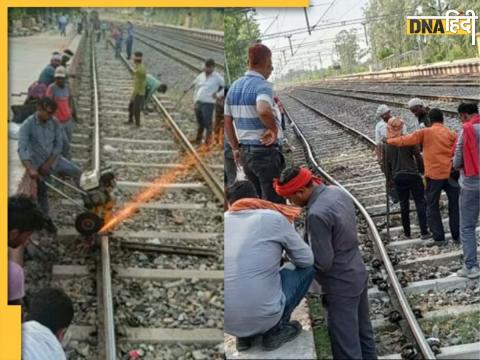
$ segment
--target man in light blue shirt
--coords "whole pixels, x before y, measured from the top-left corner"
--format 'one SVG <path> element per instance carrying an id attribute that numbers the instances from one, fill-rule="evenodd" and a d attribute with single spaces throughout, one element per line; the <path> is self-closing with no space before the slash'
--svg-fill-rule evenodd
<path id="1" fill-rule="evenodd" d="M 32 115 L 26 119 L 19 131 L 18 148 L 19 157 L 26 169 L 27 173 L 30 177 L 38 182 L 38 191 L 37 193 L 39 206 L 45 216 L 48 216 L 49 210 L 47 192 L 47 188 L 42 180 L 52 174 L 63 174 L 69 176 L 78 184 L 81 172 L 80 168 L 60 155 L 62 152 L 64 135 L 62 126 L 54 119 L 53 115 L 57 109 L 57 104 L 53 99 L 45 97 L 39 100 L 37 106 L 37 111 Z"/>
<path id="2" fill-rule="evenodd" d="M 225 253 L 224 257 L 225 269 L 225 298 L 224 324 L 226 332 L 237 337 L 237 350 L 241 351 L 249 349 L 255 335 L 263 335 L 263 350 L 272 350 L 293 339 L 300 334 L 302 327 L 297 321 L 290 321 L 291 314 L 298 305 L 306 293 L 314 276 L 312 251 L 295 230 L 293 226 L 281 212 L 265 207 L 238 209 L 240 202 L 275 204 L 258 199 L 254 186 L 248 181 L 238 181 L 228 189 L 228 201 L 231 207 L 225 214 Z M 284 250 L 297 269 L 293 270 L 280 267 Z"/>
<path id="3" fill-rule="evenodd" d="M 261 198 L 267 200 L 278 203 L 285 203 L 284 199 L 276 194 L 273 188 L 273 179 L 279 176 L 281 171 L 284 167 L 284 159 L 279 148 L 278 129 L 273 111 L 273 86 L 267 80 L 273 70 L 271 51 L 265 45 L 256 43 L 249 48 L 249 69 L 243 77 L 235 81 L 231 86 L 225 102 L 225 131 L 231 145 L 236 163 L 242 165 L 246 176 L 254 185 Z"/>

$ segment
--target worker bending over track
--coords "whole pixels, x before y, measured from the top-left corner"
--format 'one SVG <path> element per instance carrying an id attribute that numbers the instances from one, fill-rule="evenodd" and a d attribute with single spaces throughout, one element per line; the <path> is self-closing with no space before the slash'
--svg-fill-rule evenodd
<path id="1" fill-rule="evenodd" d="M 359 249 L 356 221 L 356 212 L 353 202 L 343 190 L 334 186 L 327 186 L 318 178 L 313 176 L 308 168 L 291 167 L 282 171 L 280 178 L 275 180 L 274 187 L 278 195 L 286 198 L 295 205 L 306 207 L 305 239 L 311 247 L 314 257 L 315 279 L 321 286 L 324 294 L 323 303 L 327 310 L 328 331 L 330 336 L 332 352 L 334 359 L 376 359 L 375 339 L 369 317 L 368 288 L 368 274 Z"/>

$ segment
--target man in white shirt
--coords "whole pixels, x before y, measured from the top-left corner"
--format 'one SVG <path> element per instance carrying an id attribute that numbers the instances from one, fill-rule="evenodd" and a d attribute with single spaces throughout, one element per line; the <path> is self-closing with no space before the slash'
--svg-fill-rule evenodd
<path id="1" fill-rule="evenodd" d="M 52 288 L 44 288 L 37 293 L 32 300 L 29 309 L 27 320 L 22 326 L 22 360 L 65 360 L 66 357 L 61 344 L 65 342 L 65 334 L 73 319 L 74 313 L 73 304 L 70 298 L 62 289 Z"/>
<path id="2" fill-rule="evenodd" d="M 215 61 L 211 59 L 206 60 L 203 72 L 199 74 L 192 84 L 189 89 L 185 90 L 186 93 L 194 86 L 194 95 L 195 113 L 198 124 L 197 136 L 192 142 L 198 145 L 202 144 L 203 134 L 206 130 L 205 144 L 207 145 L 211 142 L 212 132 L 212 121 L 214 108 L 218 92 L 224 88 L 225 83 L 223 77 L 215 71 Z"/>

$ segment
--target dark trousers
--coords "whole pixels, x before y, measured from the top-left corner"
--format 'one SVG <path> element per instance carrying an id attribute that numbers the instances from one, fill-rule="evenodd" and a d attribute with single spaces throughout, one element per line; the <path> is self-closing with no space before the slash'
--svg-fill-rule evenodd
<path id="1" fill-rule="evenodd" d="M 130 101 L 128 109 L 129 111 L 129 122 L 133 122 L 133 117 L 135 117 L 135 122 L 137 126 L 140 126 L 140 116 L 144 101 L 144 95 L 136 95 L 134 99 Z"/>
<path id="2" fill-rule="evenodd" d="M 132 37 L 128 37 L 126 41 L 126 47 L 127 59 L 130 59 L 131 57 L 132 49 L 133 39 Z"/>
<path id="3" fill-rule="evenodd" d="M 426 210 L 426 204 L 424 186 L 421 178 L 419 175 L 409 174 L 398 174 L 394 179 L 395 186 L 399 197 L 401 212 L 402 225 L 406 236 L 411 236 L 409 199 L 411 194 L 414 200 L 416 208 L 417 216 L 422 235 L 427 234 L 428 232 Z"/>
<path id="4" fill-rule="evenodd" d="M 327 310 L 327 319 L 329 335 L 331 342 L 332 354 L 334 359 L 377 359 L 375 344 L 374 333 L 369 319 L 368 298 L 368 289 L 366 285 L 360 296 L 350 297 L 328 294 L 324 295 L 323 299 L 324 305 Z"/>
<path id="5" fill-rule="evenodd" d="M 240 155 L 241 163 L 247 179 L 253 183 L 259 196 L 263 199 L 271 201 L 276 203 L 285 204 L 285 200 L 282 196 L 277 195 L 273 187 L 273 179 L 279 177 L 279 176 L 285 165 L 284 159 L 282 154 L 276 147 L 250 146 L 242 146 L 240 148 Z"/>
<path id="6" fill-rule="evenodd" d="M 213 114 L 215 103 L 206 103 L 197 101 L 194 106 L 195 110 L 195 114 L 199 129 L 203 137 L 203 131 L 206 130 L 206 135 L 208 139 L 212 135 L 212 124 Z"/>
<path id="7" fill-rule="evenodd" d="M 225 145 L 227 146 L 224 146 L 224 183 L 228 185 L 226 186 L 230 186 L 235 182 L 237 175 L 237 167 L 236 165 L 231 147 L 229 145 Z"/>
<path id="8" fill-rule="evenodd" d="M 427 204 L 427 214 L 428 224 L 434 240 L 437 241 L 445 241 L 445 235 L 441 216 L 439 202 L 442 189 L 446 192 L 448 200 L 449 225 L 452 237 L 456 242 L 459 237 L 459 186 L 456 180 L 452 179 L 453 178 L 442 180 L 435 180 L 427 178 L 426 194 Z"/>

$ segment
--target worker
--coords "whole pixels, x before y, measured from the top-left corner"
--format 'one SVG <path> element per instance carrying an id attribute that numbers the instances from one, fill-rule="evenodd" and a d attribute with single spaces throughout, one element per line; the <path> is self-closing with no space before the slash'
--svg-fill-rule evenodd
<path id="1" fill-rule="evenodd" d="M 51 174 L 62 174 L 68 176 L 78 185 L 81 172 L 80 168 L 73 163 L 61 156 L 63 145 L 64 132 L 61 126 L 53 117 L 57 109 L 57 104 L 52 98 L 44 97 L 38 101 L 36 112 L 26 119 L 20 128 L 18 142 L 18 151 L 19 157 L 26 170 L 27 175 L 33 180 L 37 182 L 37 198 L 39 206 L 45 216 L 48 217 L 49 213 L 48 196 L 47 187 L 43 181 Z M 54 228 L 53 222 L 48 218 L 49 226 Z"/>
<path id="2" fill-rule="evenodd" d="M 23 251 L 24 247 L 29 241 L 32 234 L 45 228 L 45 218 L 33 200 L 24 195 L 9 196 L 8 203 L 8 246 L 9 250 L 8 271 L 8 303 L 11 305 L 21 305 L 25 293 L 23 265 Z"/>
<path id="3" fill-rule="evenodd" d="M 359 249 L 358 233 L 356 222 L 356 212 L 354 204 L 346 192 L 337 187 L 325 185 L 306 168 L 292 167 L 283 170 L 279 178 L 275 179 L 274 186 L 278 195 L 286 198 L 294 205 L 306 207 L 305 236 L 312 249 L 314 258 L 315 278 L 320 285 L 324 294 L 323 300 L 327 311 L 327 324 L 334 359 L 377 359 L 374 336 L 369 316 L 368 283 L 368 274 Z"/>
<path id="4" fill-rule="evenodd" d="M 273 92 L 272 85 L 267 80 L 273 70 L 271 50 L 264 45 L 256 43 L 250 47 L 248 53 L 248 63 L 249 69 L 244 76 L 236 80 L 231 86 L 225 102 L 225 131 L 232 149 L 236 165 L 242 165 L 246 176 L 254 185 L 261 198 L 278 203 L 285 203 L 284 199 L 276 194 L 273 188 L 273 179 L 279 176 L 285 162 L 279 148 L 278 135 L 278 129 L 272 109 L 273 105 Z"/>
<path id="5" fill-rule="evenodd" d="M 447 244 L 442 221 L 439 204 L 442 189 L 446 192 L 448 200 L 449 223 L 452 238 L 455 242 L 459 242 L 459 210 L 458 206 L 459 190 L 459 186 L 452 171 L 452 148 L 456 138 L 455 133 L 443 125 L 443 114 L 441 110 L 437 108 L 432 108 L 428 114 L 428 120 L 432 126 L 420 129 L 410 134 L 398 137 L 387 139 L 387 143 L 396 146 L 410 146 L 421 145 L 423 148 L 423 155 L 425 171 L 428 227 L 432 233 L 434 241 L 427 244 L 429 246 L 437 245 L 442 246 Z"/>
<path id="6" fill-rule="evenodd" d="M 225 98 L 228 92 L 228 87 L 224 87 L 224 89 L 219 91 L 216 95 L 215 110 L 215 120 L 213 134 L 213 144 L 221 145 L 224 139 L 224 106 Z"/>
<path id="7" fill-rule="evenodd" d="M 121 50 L 123 39 L 123 33 L 121 28 L 117 27 L 113 27 L 112 32 L 112 37 L 115 43 L 115 57 L 117 57 L 117 58 L 121 56 Z"/>
<path id="8" fill-rule="evenodd" d="M 129 113 L 129 118 L 127 124 L 133 124 L 133 117 L 135 117 L 135 123 L 137 127 L 140 127 L 140 120 L 141 110 L 143 109 L 145 98 L 145 91 L 147 82 L 146 79 L 146 70 L 143 64 L 143 53 L 139 51 L 134 53 L 134 79 L 133 90 L 130 101 L 128 109 Z"/>
<path id="9" fill-rule="evenodd" d="M 458 107 L 458 113 L 463 125 L 456 144 L 453 161 L 453 167 L 460 170 L 460 197 L 459 201 L 460 221 L 460 238 L 463 248 L 463 267 L 456 274 L 462 277 L 466 277 L 473 279 L 480 277 L 480 271 L 477 258 L 477 243 L 476 228 L 478 223 L 480 210 L 480 186 L 479 165 L 480 161 L 479 157 L 480 141 L 480 116 L 478 110 L 478 105 L 473 103 L 461 103 Z"/>
<path id="10" fill-rule="evenodd" d="M 226 332 L 236 337 L 237 351 L 249 350 L 256 335 L 263 335 L 262 346 L 264 350 L 271 351 L 292 340 L 301 333 L 302 327 L 299 322 L 290 320 L 291 314 L 305 295 L 313 279 L 313 257 L 310 249 L 295 230 L 292 221 L 300 216 L 300 209 L 259 199 L 254 186 L 248 181 L 238 181 L 228 188 L 229 211 L 225 213 L 225 310 L 224 315 Z M 290 266 L 281 267 L 282 255 L 285 251 L 290 261 Z"/>
<path id="11" fill-rule="evenodd" d="M 165 94 L 168 88 L 167 85 L 161 83 L 156 77 L 151 74 L 147 74 L 146 80 L 145 93 L 145 98 L 144 107 L 147 112 L 148 108 L 148 105 L 150 102 L 154 93 L 157 92 L 160 94 Z M 158 74 L 158 78 L 162 75 Z"/>
<path id="12" fill-rule="evenodd" d="M 42 71 L 39 77 L 38 82 L 46 85 L 47 86 L 54 82 L 54 76 L 56 67 L 60 66 L 62 61 L 62 56 L 60 53 L 56 52 L 52 55 L 50 62 L 50 64 L 45 67 Z"/>
<path id="13" fill-rule="evenodd" d="M 421 99 L 417 98 L 412 98 L 408 103 L 408 107 L 412 114 L 414 114 L 418 121 L 418 126 L 419 128 L 430 127 L 431 123 L 428 117 L 428 114 L 430 110 Z"/>
<path id="14" fill-rule="evenodd" d="M 66 360 L 66 356 L 63 348 L 66 344 L 65 334 L 73 319 L 74 313 L 73 303 L 69 296 L 61 289 L 57 288 L 44 288 L 36 293 L 33 297 L 30 304 L 27 317 L 26 322 L 22 324 L 22 360 L 43 360 L 45 359 Z"/>
<path id="15" fill-rule="evenodd" d="M 67 67 L 67 65 L 71 58 L 73 57 L 74 53 L 69 49 L 65 49 L 61 55 L 62 56 L 60 65 L 64 67 Z"/>
<path id="16" fill-rule="evenodd" d="M 421 156 L 419 146 L 397 147 L 386 144 L 386 171 L 387 177 L 395 187 L 399 198 L 401 213 L 401 219 L 405 238 L 411 238 L 410 215 L 410 194 L 415 202 L 418 222 L 420 227 L 422 240 L 432 237 L 428 231 L 426 209 L 426 204 L 424 186 L 421 175 L 424 171 L 423 160 Z M 387 138 L 393 138 L 401 136 L 403 125 L 403 121 L 399 118 L 392 117 L 388 120 L 387 129 Z"/>
<path id="17" fill-rule="evenodd" d="M 55 102 L 57 106 L 57 109 L 54 115 L 56 119 L 61 126 L 62 127 L 64 136 L 63 141 L 62 156 L 69 160 L 71 159 L 70 148 L 70 144 L 72 140 L 74 125 L 73 117 L 74 113 L 71 106 L 73 100 L 68 87 L 65 82 L 66 74 L 66 69 L 62 66 L 58 66 L 55 71 L 55 81 L 48 87 L 46 96 L 52 98 Z"/>
<path id="18" fill-rule="evenodd" d="M 133 25 L 129 20 L 127 23 L 127 30 L 126 47 L 127 59 L 130 60 L 131 58 L 133 42 L 133 33 L 134 29 Z"/>
<path id="19" fill-rule="evenodd" d="M 194 88 L 194 102 L 195 114 L 198 125 L 197 130 L 197 137 L 190 142 L 200 145 L 202 142 L 204 132 L 206 132 L 205 143 L 208 145 L 211 141 L 212 131 L 213 113 L 217 95 L 224 87 L 224 79 L 219 73 L 215 71 L 215 62 L 212 58 L 205 61 L 203 70 L 195 79 L 189 88 L 184 91 L 185 94 L 192 88 Z"/>

